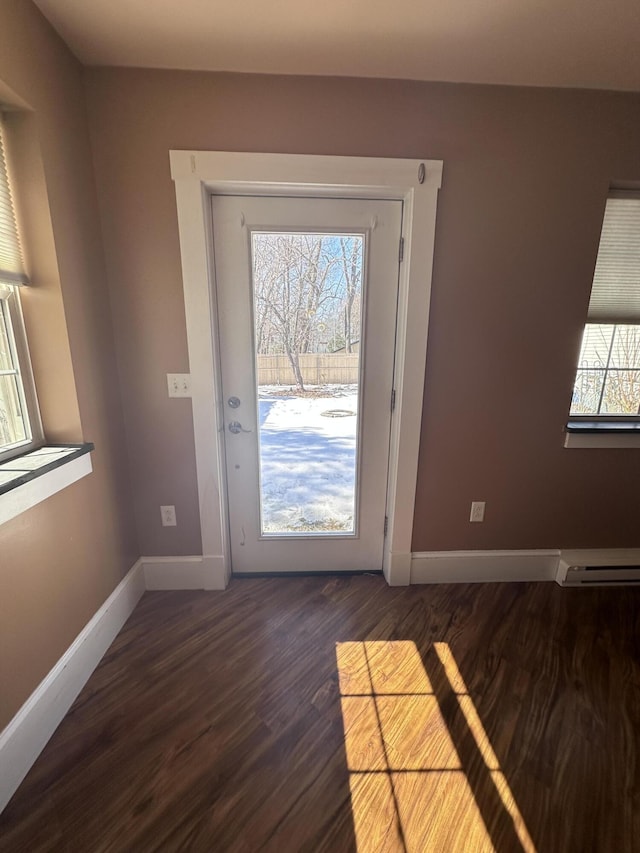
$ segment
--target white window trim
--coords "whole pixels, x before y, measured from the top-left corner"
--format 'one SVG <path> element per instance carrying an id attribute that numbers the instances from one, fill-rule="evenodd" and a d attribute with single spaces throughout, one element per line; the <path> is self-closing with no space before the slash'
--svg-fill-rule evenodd
<path id="1" fill-rule="evenodd" d="M 616 433 L 604 433 L 600 434 L 595 432 L 587 433 L 567 432 L 565 434 L 565 439 L 564 448 L 571 448 L 617 449 L 640 448 L 640 436 L 632 431 Z"/>
<path id="2" fill-rule="evenodd" d="M 33 507 L 92 472 L 91 454 L 87 452 L 83 455 L 78 457 L 32 479 L 0 495 L 0 525 L 8 521 Z"/>
<path id="3" fill-rule="evenodd" d="M 217 346 L 214 319 L 215 288 L 213 279 L 210 212 L 206 200 L 212 192 L 400 199 L 404 202 L 403 226 L 404 260 L 400 267 L 395 373 L 396 409 L 392 420 L 387 501 L 388 528 L 382 569 L 390 586 L 410 583 L 411 547 L 417 479 L 438 190 L 442 181 L 443 161 L 199 151 L 170 151 L 171 172 L 176 191 L 190 369 L 203 556 L 212 564 L 222 557 L 227 579 L 230 574 L 222 440 L 211 440 L 223 430 Z"/>

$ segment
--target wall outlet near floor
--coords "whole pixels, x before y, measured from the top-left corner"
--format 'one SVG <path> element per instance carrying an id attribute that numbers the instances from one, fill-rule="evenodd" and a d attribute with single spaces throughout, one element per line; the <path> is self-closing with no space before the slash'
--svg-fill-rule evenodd
<path id="1" fill-rule="evenodd" d="M 485 506 L 485 501 L 473 501 L 471 504 L 470 518 L 470 522 L 484 522 Z"/>
<path id="2" fill-rule="evenodd" d="M 167 374 L 168 394 L 169 397 L 191 397 L 191 378 L 190 374 Z"/>
<path id="3" fill-rule="evenodd" d="M 162 526 L 168 527 L 169 526 L 177 526 L 175 510 L 174 506 L 160 506 Z"/>

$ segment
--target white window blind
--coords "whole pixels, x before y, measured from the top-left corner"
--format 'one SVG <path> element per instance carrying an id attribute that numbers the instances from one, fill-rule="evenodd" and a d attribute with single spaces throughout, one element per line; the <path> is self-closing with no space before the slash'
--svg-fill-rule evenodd
<path id="1" fill-rule="evenodd" d="M 19 285 L 28 283 L 28 278 L 25 272 L 8 177 L 4 147 L 2 116 L 0 112 L 0 283 L 12 285 Z"/>
<path id="2" fill-rule="evenodd" d="M 607 200 L 588 314 L 588 322 L 599 323 L 640 324 L 640 193 L 625 192 L 621 190 L 611 192 Z"/>

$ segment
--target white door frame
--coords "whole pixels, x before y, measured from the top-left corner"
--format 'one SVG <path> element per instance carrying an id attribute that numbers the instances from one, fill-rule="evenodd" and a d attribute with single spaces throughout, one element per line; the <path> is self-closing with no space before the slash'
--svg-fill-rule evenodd
<path id="1" fill-rule="evenodd" d="M 400 266 L 394 385 L 397 403 L 391 425 L 387 505 L 388 527 L 383 560 L 384 575 L 390 585 L 407 585 L 410 581 L 411 548 L 418 464 L 438 189 L 442 181 L 443 161 L 175 150 L 170 152 L 171 175 L 175 183 L 190 367 L 205 589 L 228 583 L 231 571 L 228 535 L 223 451 L 224 431 L 215 317 L 215 289 L 210 206 L 206 200 L 211 193 L 400 199 L 404 202 L 403 221 L 404 259 Z"/>

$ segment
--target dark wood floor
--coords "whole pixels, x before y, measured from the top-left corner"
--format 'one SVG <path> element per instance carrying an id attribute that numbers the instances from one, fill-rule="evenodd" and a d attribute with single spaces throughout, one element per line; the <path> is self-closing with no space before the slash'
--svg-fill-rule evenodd
<path id="1" fill-rule="evenodd" d="M 235 580 L 226 593 L 176 592 L 147 593 L 0 819 L 1 851 L 293 851 L 438 851 L 537 851 L 541 853 L 631 853 L 640 849 L 640 589 L 562 590 L 552 584 L 451 585 L 391 589 L 378 577 L 314 578 Z"/>

